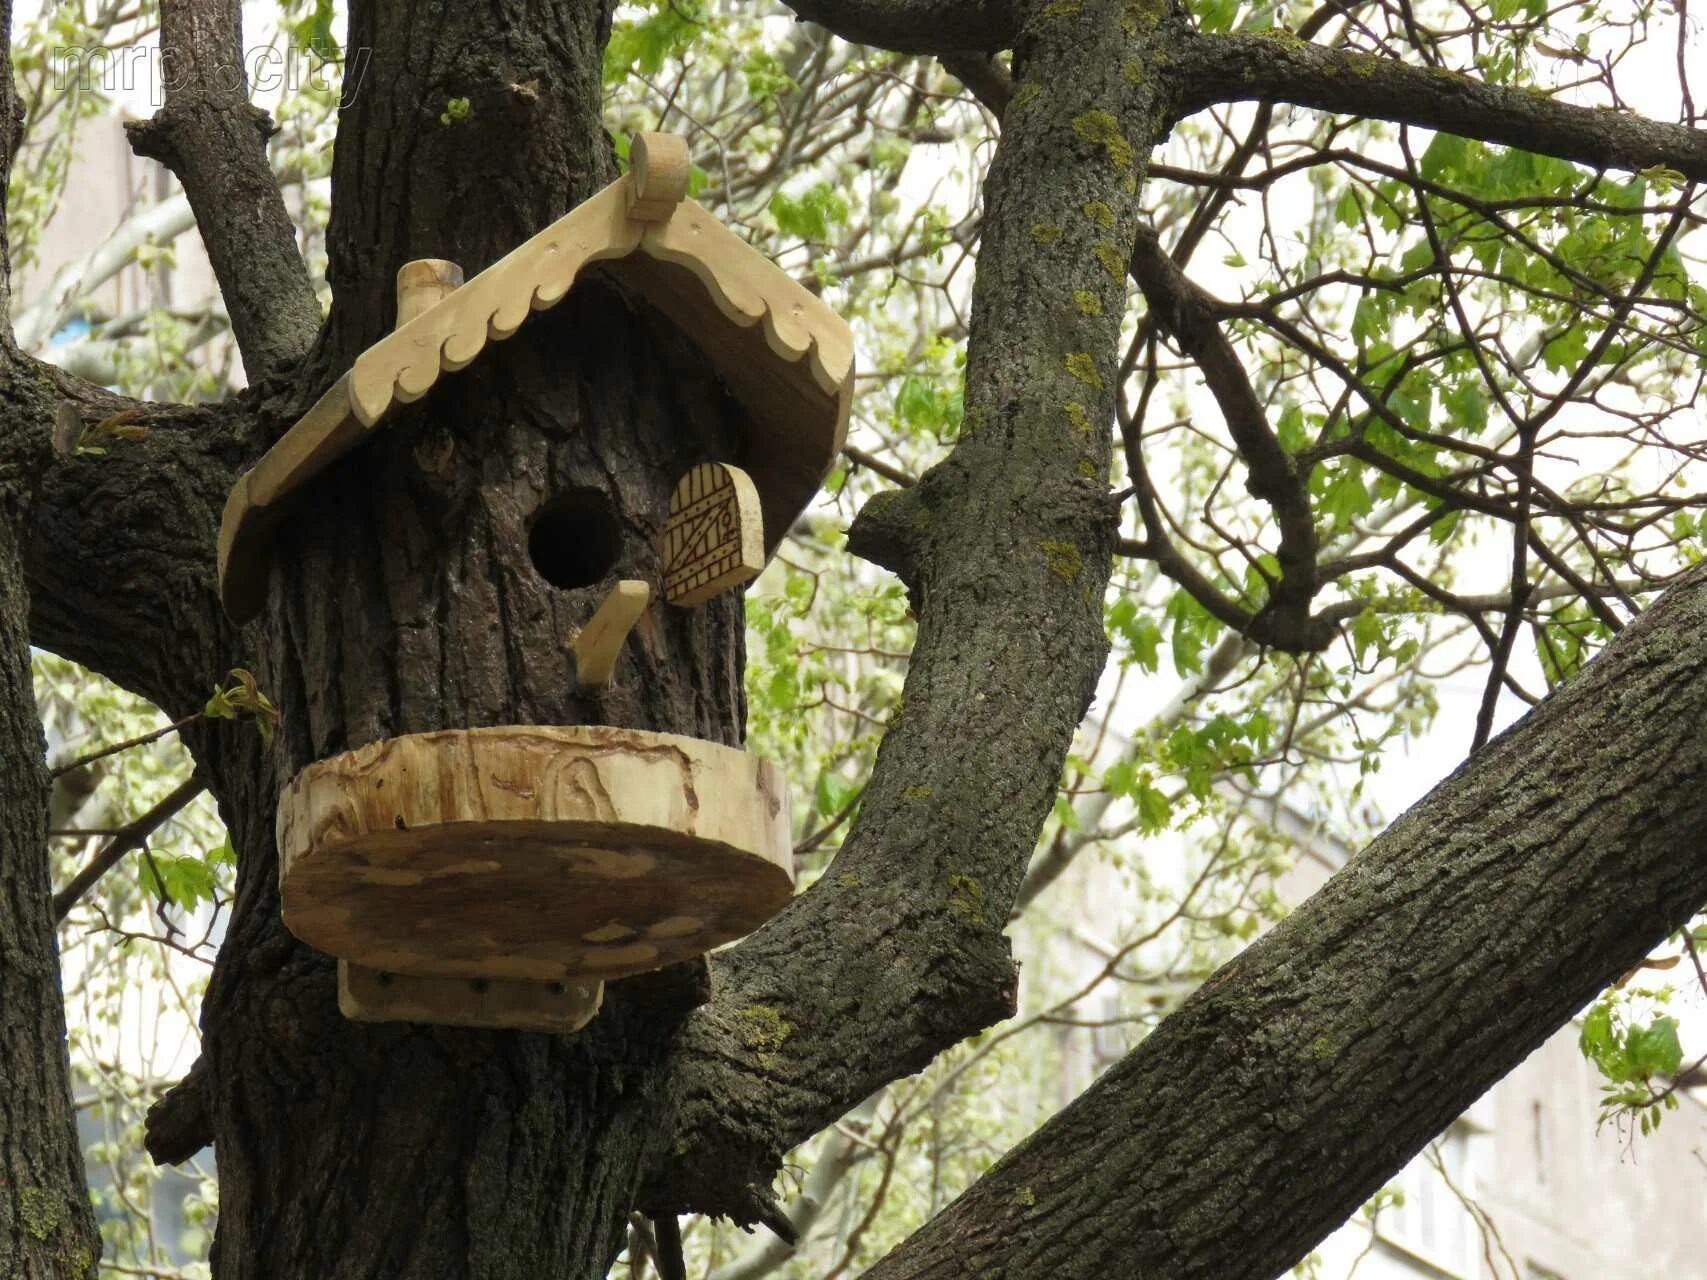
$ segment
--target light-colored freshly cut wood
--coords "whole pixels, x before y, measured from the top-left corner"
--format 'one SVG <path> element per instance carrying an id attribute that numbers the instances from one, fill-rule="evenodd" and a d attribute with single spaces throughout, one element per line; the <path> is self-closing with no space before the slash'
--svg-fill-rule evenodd
<path id="1" fill-rule="evenodd" d="M 390 973 L 340 960 L 338 966 L 340 1012 L 355 1021 L 404 1021 L 463 1026 L 525 1030 L 565 1034 L 578 1030 L 594 1018 L 602 1005 L 603 984 L 427 977 Z"/>
<path id="2" fill-rule="evenodd" d="M 577 634 L 571 646 L 576 660 L 577 679 L 582 685 L 594 687 L 608 683 L 623 645 L 650 602 L 652 589 L 645 581 L 621 580 L 609 592 L 585 627 Z"/>
<path id="3" fill-rule="evenodd" d="M 756 577 L 764 567 L 763 517 L 758 493 L 749 476 L 739 468 L 724 463 L 706 463 L 693 467 L 675 486 L 663 535 L 664 588 L 667 601 L 678 606 L 696 605 Z"/>
<path id="4" fill-rule="evenodd" d="M 631 175 L 629 213 L 632 218 L 649 222 L 667 221 L 686 194 L 691 170 L 691 161 L 685 140 L 675 135 L 659 134 L 639 134 L 632 140 L 630 151 L 630 171 Z"/>
<path id="5" fill-rule="evenodd" d="M 255 616 L 264 601 L 270 537 L 282 503 L 384 421 L 396 406 L 425 396 L 443 373 L 467 367 L 489 343 L 513 336 L 531 312 L 556 306 L 591 265 L 668 317 L 701 347 L 741 408 L 742 458 L 762 500 L 765 547 L 772 551 L 813 496 L 842 445 L 851 399 L 854 369 L 852 334 L 833 310 L 683 194 L 688 172 L 684 146 L 665 134 L 636 138 L 637 167 L 398 328 L 359 356 L 354 365 L 232 490 L 220 536 L 221 595 L 229 614 L 239 622 Z"/>
<path id="6" fill-rule="evenodd" d="M 787 904 L 793 889 L 786 779 L 776 765 L 739 750 L 692 738 L 601 726 L 521 726 L 426 733 L 381 741 L 306 767 L 287 787 L 279 804 L 277 829 L 284 922 L 304 942 L 356 964 L 396 974 L 573 982 L 603 980 L 688 959 L 753 930 Z"/>
<path id="7" fill-rule="evenodd" d="M 464 283 L 463 270 L 454 262 L 438 259 L 421 259 L 405 263 L 399 270 L 396 282 L 397 314 L 395 327 L 401 327 L 441 302 Z"/>

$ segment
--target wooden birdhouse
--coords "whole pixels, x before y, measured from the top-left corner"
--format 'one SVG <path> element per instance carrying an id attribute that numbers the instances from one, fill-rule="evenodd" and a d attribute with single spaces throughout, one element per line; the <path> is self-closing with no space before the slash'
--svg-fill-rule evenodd
<path id="1" fill-rule="evenodd" d="M 284 922 L 302 940 L 339 958 L 340 1004 L 348 1017 L 572 1031 L 597 1014 L 604 981 L 694 957 L 752 930 L 784 906 L 793 892 L 786 777 L 773 765 L 736 748 L 678 735 L 585 724 L 447 729 L 378 741 L 304 767 L 282 794 L 277 827 Z M 655 595 L 688 609 L 753 578 L 817 490 L 843 442 L 853 380 L 852 337 L 840 317 L 685 195 L 690 168 L 684 143 L 664 134 L 635 138 L 630 172 L 465 283 L 454 263 L 409 262 L 398 274 L 398 320 L 233 487 L 218 542 L 220 591 L 227 613 L 242 623 L 266 605 L 273 532 L 297 493 L 445 375 L 464 369 L 595 270 L 660 311 L 701 349 L 740 409 L 741 463 L 712 461 L 685 468 L 661 517 L 660 581 L 619 580 L 572 641 L 578 681 L 592 687 L 609 680 L 618 654 Z"/>

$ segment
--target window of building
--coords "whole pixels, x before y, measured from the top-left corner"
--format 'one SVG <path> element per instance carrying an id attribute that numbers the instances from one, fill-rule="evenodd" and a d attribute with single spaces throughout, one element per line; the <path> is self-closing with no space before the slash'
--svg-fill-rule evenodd
<path id="1" fill-rule="evenodd" d="M 1474 1194 L 1471 1164 L 1471 1135 L 1465 1127 L 1456 1125 L 1417 1156 L 1392 1183 L 1403 1195 L 1403 1202 L 1382 1209 L 1374 1228 L 1384 1242 L 1428 1263 L 1436 1272 L 1467 1279 L 1476 1275 L 1479 1249 L 1477 1224 L 1464 1199 Z"/>

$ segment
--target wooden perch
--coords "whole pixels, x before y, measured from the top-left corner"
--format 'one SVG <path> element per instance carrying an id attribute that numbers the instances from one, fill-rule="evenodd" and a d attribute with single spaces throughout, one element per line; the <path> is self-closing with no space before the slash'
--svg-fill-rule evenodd
<path id="1" fill-rule="evenodd" d="M 740 468 L 720 463 L 705 463 L 691 469 L 674 488 L 664 532 L 664 592 L 670 603 L 681 606 L 696 605 L 757 576 L 765 562 L 763 519 L 759 496 L 751 479 Z"/>
<path id="2" fill-rule="evenodd" d="M 588 623 L 575 637 L 572 644 L 579 684 L 591 687 L 601 686 L 609 681 L 622 646 L 650 602 L 652 591 L 646 582 L 635 580 L 621 580 L 606 596 Z"/>
<path id="3" fill-rule="evenodd" d="M 666 135 L 642 135 L 634 141 L 634 169 L 487 268 L 418 313 L 401 304 L 398 328 L 369 349 L 234 487 L 227 502 L 219 540 L 220 595 L 230 617 L 241 622 L 254 617 L 264 604 L 271 533 L 287 500 L 308 481 L 363 441 L 396 407 L 425 396 L 443 373 L 463 369 L 490 343 L 512 336 L 532 312 L 557 305 L 592 265 L 663 313 L 701 347 L 742 409 L 742 452 L 761 502 L 765 547 L 772 550 L 813 496 L 841 446 L 851 401 L 854 366 L 851 333 L 835 312 L 685 195 L 688 170 L 684 144 Z"/>

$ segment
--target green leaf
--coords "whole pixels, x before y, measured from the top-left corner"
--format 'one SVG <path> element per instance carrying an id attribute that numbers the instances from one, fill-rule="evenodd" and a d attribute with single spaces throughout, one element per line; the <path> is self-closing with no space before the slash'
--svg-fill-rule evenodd
<path id="1" fill-rule="evenodd" d="M 767 694 L 777 710 L 792 710 L 797 706 L 799 699 L 799 685 L 796 670 L 791 664 L 774 670 L 767 686 Z"/>
<path id="2" fill-rule="evenodd" d="M 829 240 L 831 225 L 845 222 L 849 210 L 846 200 L 825 183 L 818 183 L 797 198 L 780 191 L 772 197 L 769 207 L 780 231 L 809 242 L 822 243 Z"/>
<path id="3" fill-rule="evenodd" d="M 1322 496 L 1321 511 L 1330 518 L 1334 528 L 1343 528 L 1358 516 L 1366 515 L 1373 510 L 1374 503 L 1362 479 L 1360 466 L 1348 462 L 1336 467 Z"/>
<path id="4" fill-rule="evenodd" d="M 1479 434 L 1486 426 L 1488 419 L 1488 399 L 1484 386 L 1477 378 L 1465 378 L 1446 391 L 1442 397 L 1442 401 L 1448 411 L 1453 424 L 1471 434 Z"/>
<path id="5" fill-rule="evenodd" d="M 819 775 L 815 790 L 815 803 L 819 813 L 827 817 L 842 813 L 859 793 L 859 786 L 849 781 L 832 771 L 826 770 Z"/>
<path id="6" fill-rule="evenodd" d="M 677 0 L 667 0 L 651 15 L 637 22 L 618 22 L 614 27 L 606 48 L 603 69 L 605 84 L 616 84 L 636 73 L 649 77 L 657 74 L 667 62 L 681 57 L 705 29 L 705 24 Z"/>
<path id="7" fill-rule="evenodd" d="M 1422 176 L 1432 182 L 1438 182 L 1464 173 L 1470 145 L 1466 139 L 1450 133 L 1437 133 L 1420 158 L 1420 167 Z"/>
<path id="8" fill-rule="evenodd" d="M 1622 1076 L 1622 1051 L 1613 1030 L 1611 1005 L 1603 1000 L 1596 1003 L 1584 1020 L 1579 1036 L 1579 1046 L 1584 1055 L 1591 1061 L 1611 1080 Z"/>
<path id="9" fill-rule="evenodd" d="M 1383 634 L 1380 620 L 1372 608 L 1365 608 L 1353 621 L 1351 628 L 1351 639 L 1356 657 L 1360 665 L 1365 663 L 1368 650 L 1375 647 L 1378 651 L 1382 646 Z"/>
<path id="10" fill-rule="evenodd" d="M 339 56 L 340 46 L 333 29 L 334 15 L 333 0 L 314 0 L 313 8 L 308 14 L 293 24 L 291 30 L 293 40 L 300 47 L 306 47 L 320 57 L 329 60 L 334 60 Z"/>
<path id="11" fill-rule="evenodd" d="M 145 857 L 139 860 L 141 883 L 151 897 L 164 898 L 183 909 L 192 910 L 201 902 L 214 898 L 216 882 L 213 872 L 202 860 L 190 856 L 180 857 L 156 856 L 152 858 Z"/>
<path id="12" fill-rule="evenodd" d="M 1335 217 L 1340 224 L 1350 227 L 1354 227 L 1360 224 L 1362 219 L 1362 207 L 1355 188 L 1348 186 L 1338 200 L 1335 210 Z"/>
<path id="13" fill-rule="evenodd" d="M 1140 778 L 1133 797 L 1136 805 L 1140 826 L 1145 833 L 1153 833 L 1169 827 L 1172 819 L 1172 803 L 1165 793 L 1152 785 L 1147 773 Z"/>
<path id="14" fill-rule="evenodd" d="M 1172 624 L 1171 637 L 1171 649 L 1176 671 L 1181 677 L 1202 670 L 1202 654 L 1212 634 L 1219 631 L 1219 625 L 1188 592 L 1181 590 L 1174 593 L 1165 609 L 1165 617 Z"/>
<path id="15" fill-rule="evenodd" d="M 1121 759 L 1104 772 L 1103 788 L 1113 794 L 1123 796 L 1133 794 L 1138 784 L 1138 773 L 1135 765 L 1131 759 Z"/>
<path id="16" fill-rule="evenodd" d="M 1549 369 L 1556 372 L 1577 367 L 1587 356 L 1589 341 L 1585 326 L 1574 325 L 1569 329 L 1547 343 L 1543 350 L 1543 361 Z"/>
<path id="17" fill-rule="evenodd" d="M 1632 1069 L 1644 1076 L 1674 1076 L 1682 1065 L 1682 1049 L 1677 1033 L 1678 1022 L 1674 1017 L 1666 1016 L 1657 1019 L 1648 1026 L 1631 1028 L 1627 1038 L 1627 1052 Z"/>
<path id="18" fill-rule="evenodd" d="M 1124 644 L 1126 660 L 1134 662 L 1147 672 L 1155 672 L 1159 664 L 1159 649 L 1163 637 L 1161 628 L 1148 611 L 1141 610 L 1132 598 L 1122 595 L 1113 602 L 1108 612 L 1108 626 Z"/>
<path id="19" fill-rule="evenodd" d="M 1230 30 L 1240 7 L 1240 0 L 1195 0 L 1193 7 L 1197 15 L 1200 28 L 1206 32 L 1216 33 Z"/>

